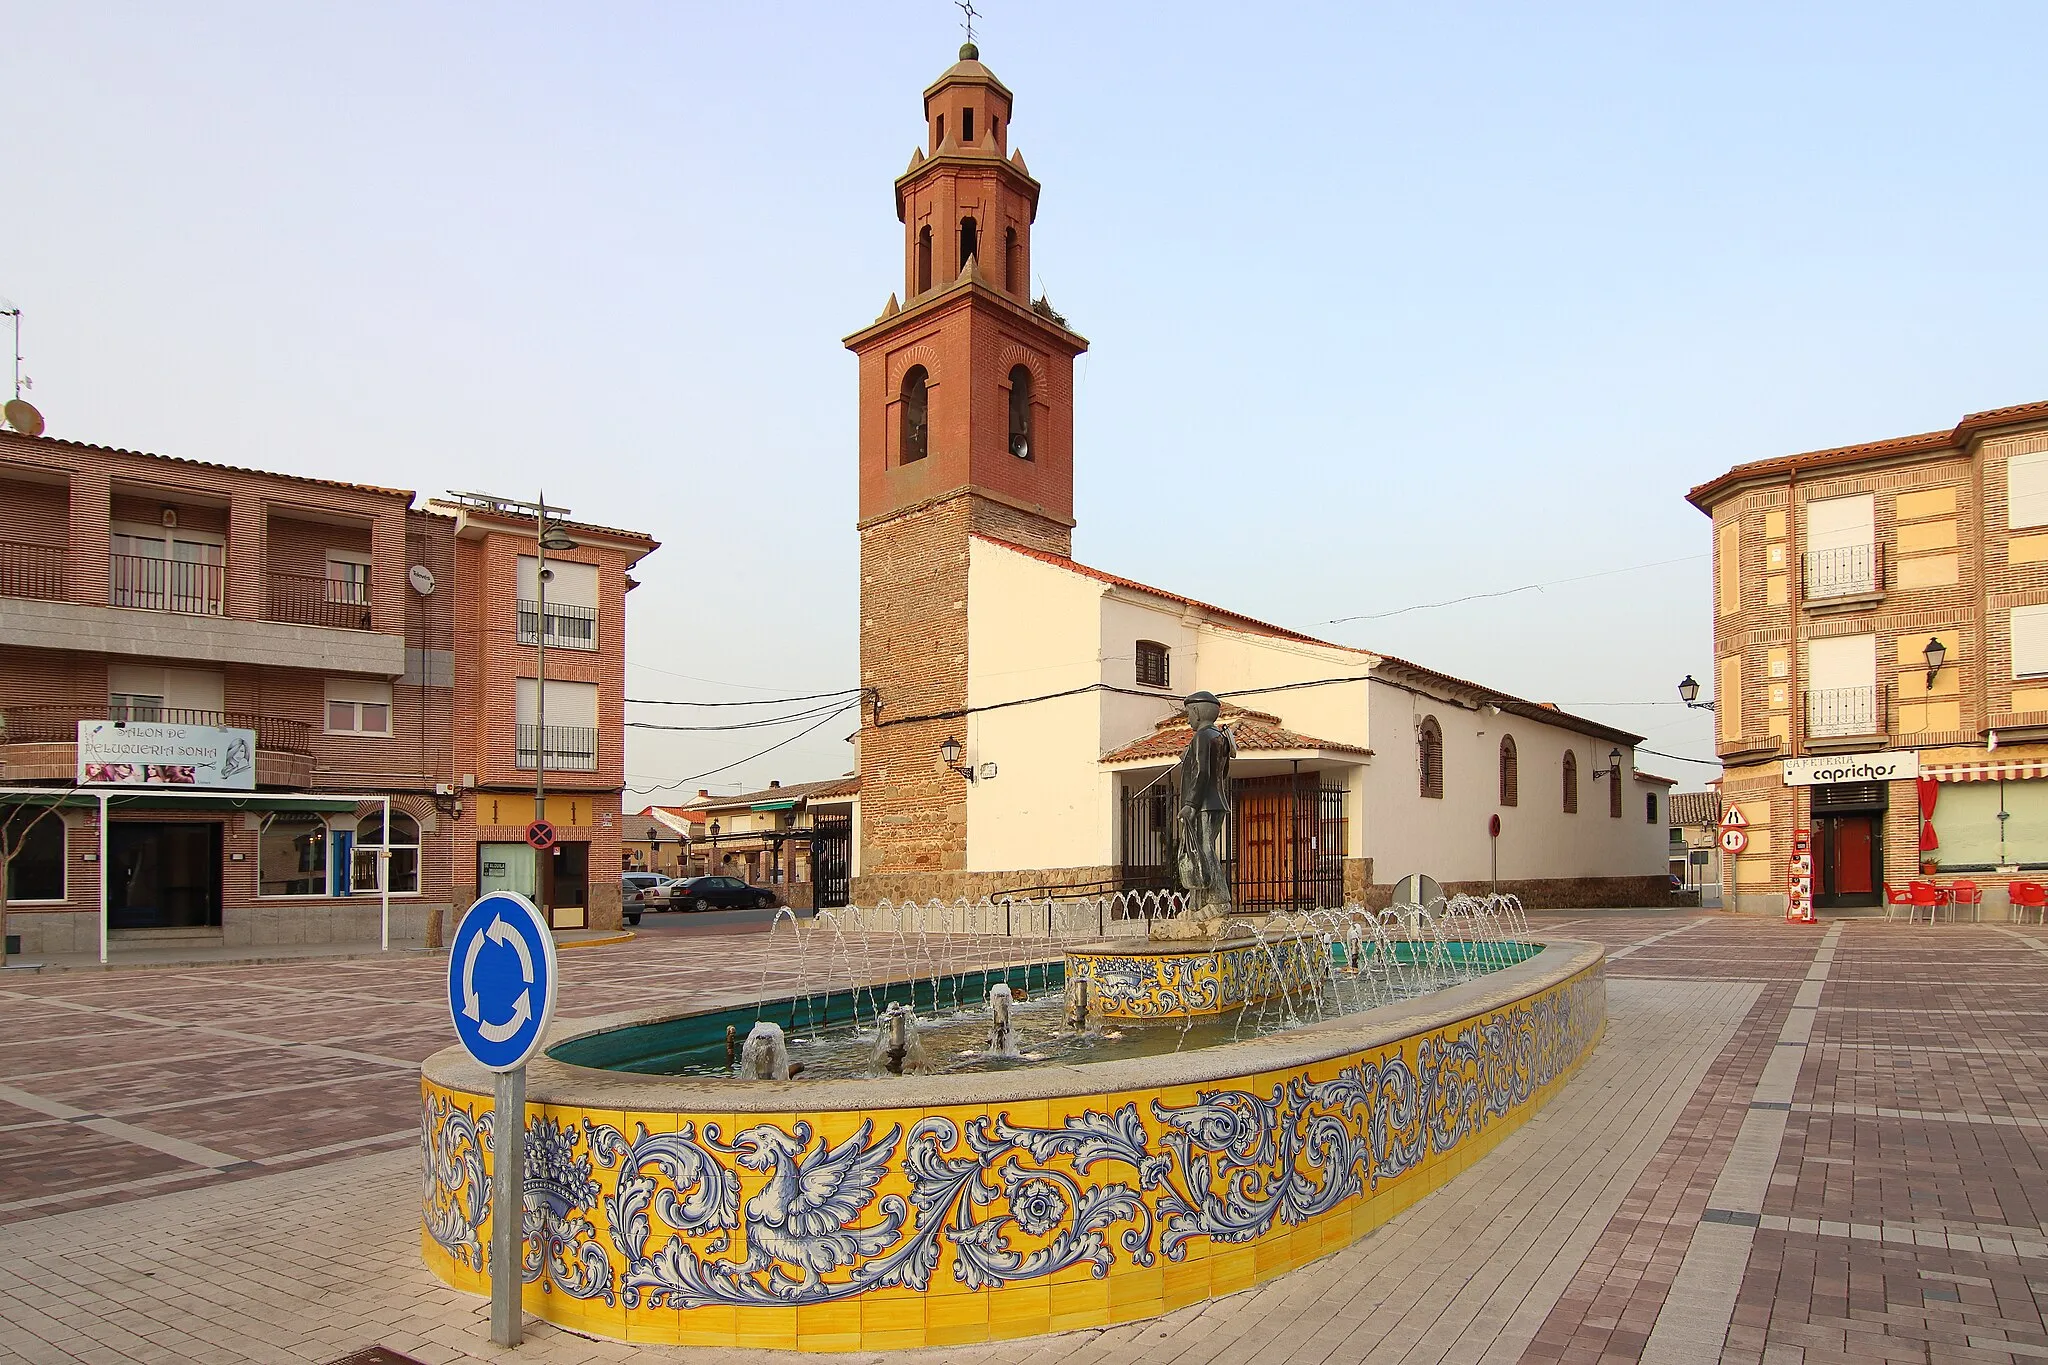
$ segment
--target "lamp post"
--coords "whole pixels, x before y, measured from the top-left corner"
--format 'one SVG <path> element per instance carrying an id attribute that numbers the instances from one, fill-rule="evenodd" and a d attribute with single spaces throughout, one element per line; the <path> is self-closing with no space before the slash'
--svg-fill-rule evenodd
<path id="1" fill-rule="evenodd" d="M 649 858 L 649 871 L 659 874 L 659 826 L 649 826 L 647 834 L 650 847 Z"/>
<path id="2" fill-rule="evenodd" d="M 720 822 L 714 819 L 708 824 L 712 842 L 712 849 L 710 861 L 707 871 L 712 875 L 717 875 L 718 859 L 718 842 L 720 831 Z"/>
<path id="3" fill-rule="evenodd" d="M 577 543 L 561 530 L 560 523 L 550 521 L 548 515 L 551 509 L 547 506 L 543 490 L 535 510 L 537 559 L 536 578 L 536 650 L 535 745 L 536 767 L 534 820 L 546 819 L 545 795 L 546 731 L 546 589 L 552 572 L 547 566 L 547 554 L 550 550 L 563 551 L 575 549 Z M 543 908 L 553 926 L 553 906 L 546 903 Z M 544 883 L 536 866 L 536 891 Z M 536 858 L 554 855 L 536 850 Z"/>

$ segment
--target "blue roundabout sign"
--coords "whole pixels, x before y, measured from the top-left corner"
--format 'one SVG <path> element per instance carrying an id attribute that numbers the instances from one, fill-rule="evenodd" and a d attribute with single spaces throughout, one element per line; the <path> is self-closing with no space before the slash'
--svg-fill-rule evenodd
<path id="1" fill-rule="evenodd" d="M 451 1016 L 460 1041 L 473 1058 L 491 1071 L 504 1072 L 519 1068 L 538 1050 L 550 1021 L 556 997 L 557 961 L 553 937 L 539 909 L 518 893 L 500 892 L 481 897 L 465 914 L 454 935 L 449 958 L 448 993 Z"/>

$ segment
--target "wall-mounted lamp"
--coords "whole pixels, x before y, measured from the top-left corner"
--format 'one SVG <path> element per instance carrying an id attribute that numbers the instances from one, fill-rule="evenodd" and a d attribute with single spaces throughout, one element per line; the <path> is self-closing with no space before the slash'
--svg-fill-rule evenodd
<path id="1" fill-rule="evenodd" d="M 1701 702 L 1697 700 L 1699 695 L 1700 685 L 1689 673 L 1678 685 L 1680 699 L 1690 708 L 1712 711 L 1716 710 L 1715 701 Z"/>
<path id="2" fill-rule="evenodd" d="M 1609 767 L 1605 770 L 1594 769 L 1592 776 L 1596 781 L 1603 777 L 1613 777 L 1618 779 L 1621 765 L 1621 755 L 1618 747 L 1610 749 L 1609 760 Z"/>
<path id="3" fill-rule="evenodd" d="M 1931 691 L 1937 675 L 1945 661 L 1946 651 L 1938 637 L 1930 637 L 1923 651 L 1927 668 L 1926 679 L 1926 689 Z"/>
<path id="4" fill-rule="evenodd" d="M 963 747 L 957 739 L 950 736 L 940 746 L 940 755 L 945 766 L 963 777 L 970 783 L 976 782 L 976 774 L 973 768 L 961 766 L 959 761 L 964 753 Z"/>

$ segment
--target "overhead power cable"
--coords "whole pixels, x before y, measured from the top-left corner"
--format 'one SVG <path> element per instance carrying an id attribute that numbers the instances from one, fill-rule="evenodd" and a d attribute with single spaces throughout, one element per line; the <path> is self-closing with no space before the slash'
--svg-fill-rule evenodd
<path id="1" fill-rule="evenodd" d="M 1470 594 L 1440 601 L 1415 604 L 1387 611 L 1334 618 L 1319 624 L 1332 625 L 1385 619 L 1413 612 L 1440 608 L 1475 601 L 1510 596 L 1556 586 L 1707 559 L 1709 555 L 1703 553 L 1523 585 L 1505 589 Z"/>
<path id="2" fill-rule="evenodd" d="M 848 688 L 819 694 L 737 701 L 704 701 L 629 697 L 625 699 L 629 704 L 710 708 L 744 707 L 777 705 L 853 696 L 865 690 L 861 688 Z"/>
<path id="3" fill-rule="evenodd" d="M 673 790 L 753 761 L 807 736 L 860 704 L 856 699 L 835 710 L 807 728 L 783 739 L 758 752 L 709 770 L 677 779 L 668 783 L 647 787 L 634 787 L 629 789 L 643 795 L 661 791 Z"/>
<path id="4" fill-rule="evenodd" d="M 795 723 L 828 714 L 837 714 L 859 703 L 859 697 L 845 698 L 836 704 L 784 715 L 718 724 L 668 724 L 644 721 L 625 721 L 626 728 L 675 732 L 722 732 L 766 728 Z"/>

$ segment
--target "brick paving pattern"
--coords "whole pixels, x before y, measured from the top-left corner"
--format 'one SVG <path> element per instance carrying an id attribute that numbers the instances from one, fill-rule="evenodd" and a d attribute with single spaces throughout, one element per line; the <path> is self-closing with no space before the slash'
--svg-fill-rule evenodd
<path id="1" fill-rule="evenodd" d="M 1552 915 L 1556 932 L 1603 941 L 1612 951 L 1608 1038 L 1554 1103 L 1471 1171 L 1372 1237 L 1272 1284 L 1146 1322 L 1034 1341 L 910 1354 L 901 1359 L 1026 1362 L 1621 1362 L 2043 1361 L 2048 1350 L 2048 934 L 1996 925 L 1913 926 L 1847 921 L 1828 931 L 1715 914 Z M 333 1361 L 378 1343 L 427 1362 L 504 1359 L 487 1341 L 485 1305 L 428 1277 L 417 1257 L 416 1064 L 448 1041 L 436 958 L 397 958 L 0 979 L 0 1361 Z M 580 1014 L 744 996 L 788 982 L 787 953 L 757 932 L 661 937 L 565 954 L 566 994 Z M 524 1357 L 552 1362 L 672 1358 L 736 1363 L 768 1355 L 623 1347 L 530 1321 Z"/>

